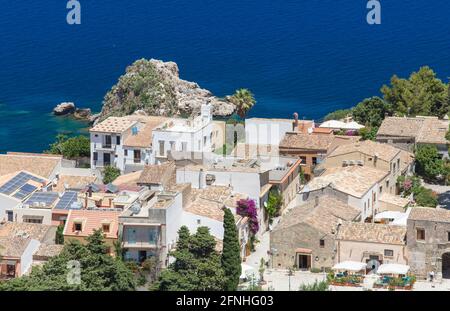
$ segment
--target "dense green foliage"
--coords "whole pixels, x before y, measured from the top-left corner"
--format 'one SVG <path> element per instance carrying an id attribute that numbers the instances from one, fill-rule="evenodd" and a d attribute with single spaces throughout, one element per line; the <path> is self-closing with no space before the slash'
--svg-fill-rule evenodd
<path id="1" fill-rule="evenodd" d="M 112 183 L 116 178 L 120 176 L 120 171 L 118 168 L 111 166 L 106 166 L 103 171 L 103 183 L 106 184 Z"/>
<path id="2" fill-rule="evenodd" d="M 324 118 L 324 121 L 333 120 L 340 120 L 352 115 L 352 109 L 340 109 L 327 114 Z"/>
<path id="3" fill-rule="evenodd" d="M 106 94 L 103 102 L 102 115 L 102 120 L 109 116 L 123 116 L 131 114 L 141 109 L 153 115 L 163 109 L 163 113 L 159 114 L 172 115 L 176 114 L 178 109 L 177 105 L 175 92 L 173 88 L 170 84 L 165 82 L 165 78 L 158 71 L 153 63 L 145 59 L 141 59 L 136 61 L 126 69 L 126 73 L 120 77 L 118 83 Z"/>
<path id="4" fill-rule="evenodd" d="M 125 291 L 134 290 L 136 285 L 133 274 L 120 259 L 109 256 L 106 252 L 107 248 L 104 242 L 102 230 L 97 230 L 91 236 L 87 238 L 87 244 L 83 245 L 77 241 L 71 241 L 66 244 L 61 254 L 52 258 L 41 267 L 34 267 L 30 275 L 17 278 L 4 282 L 0 282 L 0 291 L 67 291 L 71 290 L 82 291 Z M 80 275 L 72 268 L 76 266 L 72 261 L 79 262 Z M 79 283 L 76 280 L 78 274 L 81 278 Z"/>
<path id="5" fill-rule="evenodd" d="M 434 181 L 445 178 L 446 174 L 446 167 L 444 162 L 441 158 L 436 147 L 431 145 L 418 146 L 418 147 L 415 153 L 416 161 L 416 171 L 418 175 L 422 176 L 425 180 L 430 181 Z"/>
<path id="6" fill-rule="evenodd" d="M 418 206 L 429 207 L 436 207 L 438 204 L 438 200 L 437 195 L 433 193 L 433 191 L 424 187 L 417 187 L 414 193 L 414 199 L 416 203 Z"/>
<path id="7" fill-rule="evenodd" d="M 196 233 L 191 235 L 186 227 L 182 227 L 179 231 L 179 238 L 177 244 L 176 250 L 170 253 L 170 256 L 174 257 L 175 261 L 165 270 L 161 274 L 158 280 L 152 285 L 151 289 L 155 290 L 172 291 L 194 291 L 223 290 L 225 285 L 225 275 L 221 265 L 221 257 L 215 249 L 216 243 L 215 239 L 209 232 L 209 228 L 205 227 L 199 227 Z"/>
<path id="8" fill-rule="evenodd" d="M 64 225 L 59 225 L 56 232 L 55 239 L 55 243 L 58 244 L 64 244 L 64 234 L 63 236 Z"/>
<path id="9" fill-rule="evenodd" d="M 63 155 L 64 158 L 72 159 L 82 157 L 90 157 L 90 141 L 88 137 L 82 135 L 74 137 L 69 138 L 68 136 L 62 134 L 58 134 L 54 143 L 49 146 L 49 150 L 45 151 L 47 153 Z"/>
<path id="10" fill-rule="evenodd" d="M 314 283 L 310 284 L 303 284 L 301 285 L 299 290 L 302 291 L 328 291 L 329 289 L 329 285 L 327 281 L 319 281 L 321 282 L 315 281 Z"/>
<path id="11" fill-rule="evenodd" d="M 412 194 L 415 201 L 417 205 L 425 207 L 436 207 L 438 203 L 437 195 L 433 191 L 422 186 L 420 178 L 413 176 L 399 176 L 397 180 L 398 185 L 400 190 L 404 196 L 408 196 Z"/>
<path id="12" fill-rule="evenodd" d="M 272 222 L 273 218 L 277 215 L 283 203 L 283 199 L 280 193 L 277 189 L 272 189 L 269 193 L 267 204 L 267 205 L 265 209 L 269 217 L 269 221 Z"/>
<path id="13" fill-rule="evenodd" d="M 420 68 L 418 72 L 413 72 L 408 79 L 404 79 L 400 78 L 395 75 L 391 78 L 390 86 L 384 85 L 381 89 L 384 99 L 392 108 L 394 112 L 400 115 L 407 115 L 414 116 L 418 115 L 437 116 L 442 117 L 448 113 L 449 105 L 448 86 L 436 77 L 435 72 L 430 68 L 427 66 Z"/>
<path id="14" fill-rule="evenodd" d="M 362 140 L 370 140 L 375 141 L 376 139 L 376 135 L 378 131 L 378 127 L 367 127 L 360 129 L 359 132 L 358 132 L 361 137 Z"/>
<path id="15" fill-rule="evenodd" d="M 382 99 L 378 97 L 373 97 L 371 98 L 365 99 L 356 106 L 352 111 L 353 119 L 357 122 L 372 128 L 380 126 L 386 114 L 392 114 L 391 106 Z"/>
<path id="16" fill-rule="evenodd" d="M 246 89 L 240 89 L 235 91 L 233 95 L 229 97 L 229 101 L 235 105 L 237 114 L 242 118 L 244 118 L 248 112 L 256 103 L 254 96 L 250 90 Z"/>
<path id="17" fill-rule="evenodd" d="M 426 116 L 437 116 L 441 118 L 448 114 L 450 106 L 450 84 L 446 84 L 436 77 L 435 72 L 430 68 L 426 66 L 420 68 L 418 72 L 413 72 L 408 79 L 400 78 L 394 74 L 390 81 L 390 85 L 382 85 L 381 92 L 384 98 L 376 97 L 372 97 L 364 100 L 351 109 L 345 109 L 332 112 L 325 116 L 325 120 L 329 120 L 334 119 L 339 120 L 351 115 L 355 121 L 365 125 L 373 130 L 379 127 L 386 115 L 411 116 L 423 115 Z"/>
<path id="18" fill-rule="evenodd" d="M 234 215 L 232 213 L 228 208 L 225 208 L 224 213 L 224 229 L 223 248 L 221 260 L 222 267 L 225 274 L 226 279 L 225 284 L 225 290 L 231 291 L 235 291 L 238 286 L 241 273 L 241 268 L 240 247 L 238 231 L 236 227 Z"/>

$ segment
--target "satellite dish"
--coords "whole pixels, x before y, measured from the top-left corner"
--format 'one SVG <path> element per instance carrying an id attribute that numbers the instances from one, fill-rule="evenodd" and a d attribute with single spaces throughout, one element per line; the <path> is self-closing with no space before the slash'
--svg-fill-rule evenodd
<path id="1" fill-rule="evenodd" d="M 379 261 L 375 259 L 374 259 L 367 261 L 367 269 L 371 272 L 376 273 L 378 268 L 379 268 L 380 264 L 381 265 Z"/>

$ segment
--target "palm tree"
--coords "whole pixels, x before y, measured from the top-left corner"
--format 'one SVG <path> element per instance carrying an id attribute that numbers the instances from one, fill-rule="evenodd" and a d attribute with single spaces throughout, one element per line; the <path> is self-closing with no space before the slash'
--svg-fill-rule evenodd
<path id="1" fill-rule="evenodd" d="M 246 89 L 239 89 L 230 97 L 230 101 L 235 105 L 237 110 L 237 114 L 242 118 L 246 117 L 245 116 L 251 108 L 255 105 L 256 101 L 253 94 L 250 90 Z"/>

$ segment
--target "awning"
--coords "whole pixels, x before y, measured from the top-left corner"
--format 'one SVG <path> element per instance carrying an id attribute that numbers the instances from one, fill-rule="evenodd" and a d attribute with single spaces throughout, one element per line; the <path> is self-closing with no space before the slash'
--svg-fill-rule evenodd
<path id="1" fill-rule="evenodd" d="M 312 252 L 312 250 L 310 249 L 302 248 L 298 248 L 294 251 L 297 253 L 311 254 Z"/>
<path id="2" fill-rule="evenodd" d="M 351 261 L 345 261 L 335 265 L 332 269 L 335 270 L 357 271 L 360 271 L 365 269 L 367 265 L 366 263 Z"/>
<path id="3" fill-rule="evenodd" d="M 377 270 L 377 274 L 397 274 L 406 275 L 408 272 L 411 266 L 399 264 L 381 264 Z"/>

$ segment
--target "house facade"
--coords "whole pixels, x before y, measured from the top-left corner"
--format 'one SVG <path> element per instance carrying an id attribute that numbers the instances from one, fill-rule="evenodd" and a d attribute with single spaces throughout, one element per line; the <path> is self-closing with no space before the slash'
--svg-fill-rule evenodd
<path id="1" fill-rule="evenodd" d="M 409 263 L 412 273 L 421 278 L 427 278 L 430 272 L 434 272 L 437 279 L 446 278 L 450 278 L 450 211 L 444 209 L 426 208 L 418 207 L 412 209 L 407 221 L 407 245 L 409 257 Z"/>
<path id="2" fill-rule="evenodd" d="M 312 201 L 307 202 L 290 210 L 283 216 L 281 220 L 270 233 L 270 246 L 271 252 L 270 256 L 271 264 L 274 268 L 281 268 L 285 269 L 292 268 L 303 270 L 331 268 L 334 264 L 336 255 L 335 241 L 339 226 L 343 221 L 352 221 L 358 218 L 360 213 L 357 209 L 334 197 L 324 195 Z"/>
<path id="3" fill-rule="evenodd" d="M 408 265 L 408 257 L 406 243 L 406 227 L 386 224 L 381 224 L 354 222 L 345 222 L 339 228 L 336 240 L 336 248 L 337 252 L 336 263 L 347 261 L 354 261 L 367 263 L 367 273 L 376 271 L 380 264 L 391 264 L 391 263 Z"/>
<path id="4" fill-rule="evenodd" d="M 143 201 L 137 202 L 122 213 L 119 217 L 119 234 L 124 252 L 125 259 L 141 262 L 153 256 L 158 258 L 164 268 L 169 262 L 168 253 L 176 244 L 178 230 L 181 226 L 182 210 L 182 192 L 164 192 L 158 194 L 152 190 L 147 199 Z"/>

